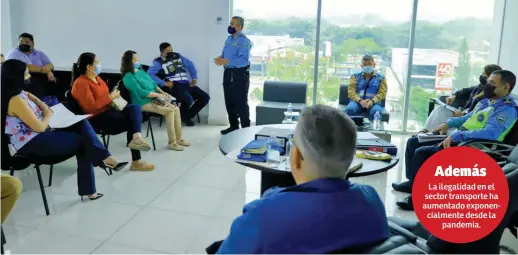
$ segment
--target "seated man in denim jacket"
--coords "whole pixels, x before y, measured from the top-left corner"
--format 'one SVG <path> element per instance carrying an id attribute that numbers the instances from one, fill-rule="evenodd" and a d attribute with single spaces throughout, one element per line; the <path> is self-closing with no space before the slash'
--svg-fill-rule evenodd
<path id="1" fill-rule="evenodd" d="M 242 254 L 280 254 L 325 253 L 378 243 L 389 237 L 389 230 L 384 205 L 377 193 L 372 187 L 350 182 L 345 178 L 356 151 L 356 127 L 352 120 L 339 110 L 324 105 L 315 105 L 304 109 L 295 130 L 290 157 L 291 171 L 297 185 L 286 188 L 274 188 L 265 192 L 262 198 L 244 206 L 243 214 L 232 222 L 229 236 L 223 241 L 217 253 Z"/>
<path id="2" fill-rule="evenodd" d="M 383 107 L 380 102 L 385 99 L 387 92 L 387 86 L 386 79 L 382 74 L 375 72 L 375 62 L 372 56 L 367 55 L 362 58 L 362 72 L 354 74 L 350 79 L 348 89 L 348 96 L 350 100 L 349 104 L 347 105 L 346 112 L 349 116 L 361 116 L 364 112 L 368 112 L 370 121 L 374 119 L 374 115 L 378 112 L 381 114 Z"/>

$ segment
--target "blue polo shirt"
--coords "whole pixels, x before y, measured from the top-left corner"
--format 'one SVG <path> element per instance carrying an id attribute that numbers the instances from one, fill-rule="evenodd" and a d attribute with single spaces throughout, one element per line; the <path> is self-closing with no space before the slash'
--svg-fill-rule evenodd
<path id="1" fill-rule="evenodd" d="M 245 205 L 241 216 L 235 219 L 231 227 L 230 233 L 218 250 L 217 254 L 254 254 L 258 253 L 277 254 L 327 253 L 341 249 L 350 248 L 382 241 L 389 237 L 389 230 L 384 205 L 377 193 L 372 187 L 353 183 L 343 179 L 321 179 L 284 189 L 277 188 L 265 192 L 262 198 Z"/>

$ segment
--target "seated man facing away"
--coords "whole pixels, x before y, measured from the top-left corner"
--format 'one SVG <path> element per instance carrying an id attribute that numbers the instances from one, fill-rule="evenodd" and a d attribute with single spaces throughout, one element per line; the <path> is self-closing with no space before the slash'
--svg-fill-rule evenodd
<path id="1" fill-rule="evenodd" d="M 385 99 L 387 91 L 387 85 L 385 77 L 381 74 L 375 71 L 375 66 L 376 64 L 372 56 L 366 54 L 362 59 L 362 72 L 354 74 L 350 79 L 348 90 L 348 96 L 351 101 L 347 104 L 346 113 L 350 116 L 360 116 L 365 112 L 369 112 L 369 119 L 372 120 L 377 111 L 381 114 L 382 108 L 381 101 Z"/>
<path id="2" fill-rule="evenodd" d="M 449 128 L 457 128 L 443 141 L 437 145 L 433 142 L 419 143 L 418 138 L 414 136 L 408 140 L 406 146 L 405 157 L 406 177 L 408 181 L 398 184 L 391 184 L 396 191 L 411 193 L 412 189 L 413 181 L 419 169 L 424 162 L 435 153 L 445 148 L 448 148 L 463 141 L 475 139 L 502 141 L 512 128 L 516 121 L 518 115 L 515 102 L 510 95 L 516 83 L 516 77 L 511 71 L 505 70 L 499 70 L 493 72 L 489 77 L 483 91 L 486 98 L 480 101 L 477 105 L 474 110 L 463 116 L 450 118 L 444 123 L 439 126 L 434 132 L 447 133 Z M 412 197 L 410 195 L 402 201 L 396 202 L 399 207 L 406 210 L 413 210 Z"/>
<path id="3" fill-rule="evenodd" d="M 460 110 L 453 112 L 444 107 L 437 107 L 432 111 L 428 117 L 425 125 L 425 129 L 421 131 L 426 133 L 437 128 L 441 124 L 451 117 L 459 117 L 464 115 L 468 112 L 472 111 L 479 101 L 485 98 L 483 93 L 484 87 L 487 83 L 488 77 L 492 72 L 503 69 L 499 66 L 494 64 L 484 66 L 484 73 L 479 76 L 480 85 L 465 88 L 456 92 L 451 96 L 446 98 L 446 103 Z"/>
<path id="4" fill-rule="evenodd" d="M 161 56 L 155 59 L 148 71 L 149 76 L 160 86 L 162 90 L 174 96 L 180 104 L 180 110 L 182 118 L 182 122 L 189 126 L 194 126 L 192 118 L 196 116 L 200 110 L 204 108 L 208 103 L 210 98 L 209 95 L 197 86 L 197 72 L 195 66 L 192 61 L 178 53 L 174 52 L 170 43 L 164 42 L 159 45 Z M 190 81 L 189 74 L 192 79 Z"/>
<path id="5" fill-rule="evenodd" d="M 389 230 L 384 205 L 377 193 L 372 187 L 351 182 L 346 179 L 349 167 L 354 157 L 357 133 L 354 122 L 339 110 L 324 105 L 315 105 L 304 109 L 295 130 L 290 157 L 291 172 L 298 185 L 286 188 L 273 188 L 265 192 L 262 198 L 244 206 L 243 214 L 233 221 L 229 236 L 223 241 L 217 253 L 246 254 L 325 253 L 378 243 L 389 237 Z"/>
<path id="6" fill-rule="evenodd" d="M 7 56 L 7 59 L 16 59 L 26 63 L 31 74 L 31 81 L 24 89 L 42 100 L 46 104 L 50 106 L 60 103 L 55 95 L 57 87 L 55 83 L 56 81 L 53 72 L 54 67 L 48 56 L 43 52 L 34 48 L 34 36 L 28 33 L 22 33 L 19 37 L 19 43 L 18 47 L 13 49 Z"/>

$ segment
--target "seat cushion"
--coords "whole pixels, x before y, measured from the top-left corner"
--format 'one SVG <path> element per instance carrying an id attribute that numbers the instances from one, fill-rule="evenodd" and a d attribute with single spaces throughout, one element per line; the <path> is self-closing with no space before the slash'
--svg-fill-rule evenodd
<path id="1" fill-rule="evenodd" d="M 284 113 L 287 109 L 289 103 L 288 103 L 264 101 L 256 106 L 256 125 L 277 124 L 281 124 L 284 119 Z M 293 111 L 297 112 L 301 112 L 305 104 L 299 103 L 301 104 L 292 104 Z"/>

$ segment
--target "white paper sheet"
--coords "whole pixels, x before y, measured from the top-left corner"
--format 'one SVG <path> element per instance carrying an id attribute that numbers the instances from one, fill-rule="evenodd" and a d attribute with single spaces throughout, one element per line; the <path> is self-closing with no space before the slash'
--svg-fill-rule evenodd
<path id="1" fill-rule="evenodd" d="M 435 100 L 437 104 L 438 104 L 453 112 L 458 111 L 456 110 L 459 110 L 454 107 L 445 103 L 440 100 L 436 98 Z"/>
<path id="2" fill-rule="evenodd" d="M 50 120 L 49 124 L 50 128 L 64 128 L 69 127 L 82 120 L 87 118 L 92 115 L 89 114 L 85 115 L 76 115 L 68 110 L 63 104 L 59 104 L 52 106 L 50 109 L 52 110 L 53 114 Z"/>
<path id="3" fill-rule="evenodd" d="M 367 140 L 380 139 L 380 138 L 369 132 L 357 132 L 357 140 Z"/>

